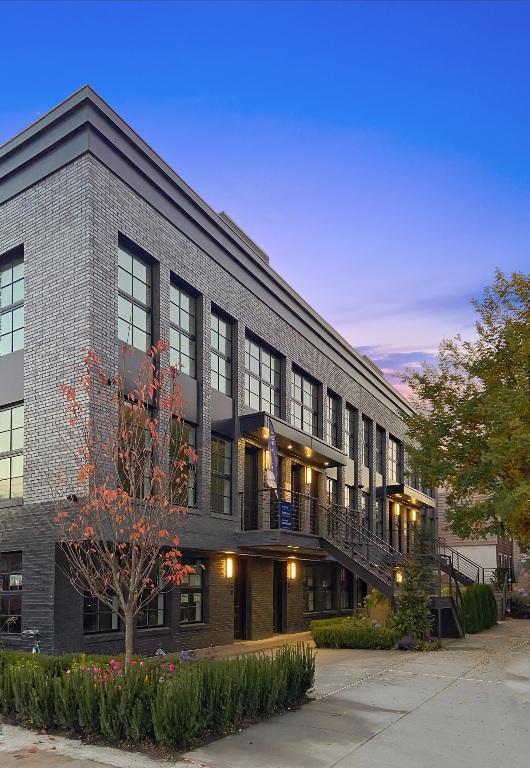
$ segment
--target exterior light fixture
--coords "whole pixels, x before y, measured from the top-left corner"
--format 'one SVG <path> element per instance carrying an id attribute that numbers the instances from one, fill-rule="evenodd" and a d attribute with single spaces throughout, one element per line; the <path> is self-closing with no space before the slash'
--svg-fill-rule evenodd
<path id="1" fill-rule="evenodd" d="M 396 573 L 396 582 L 398 583 L 402 583 L 403 581 L 403 574 L 401 570 L 397 570 Z"/>
<path id="2" fill-rule="evenodd" d="M 305 477 L 306 483 L 308 486 L 311 482 L 312 478 L 312 468 L 306 466 L 305 471 Z"/>
<path id="3" fill-rule="evenodd" d="M 411 513 L 411 520 L 414 524 L 417 520 L 417 514 L 416 510 L 412 510 Z"/>
<path id="4" fill-rule="evenodd" d="M 293 446 L 291 445 L 289 445 L 287 446 L 288 450 L 292 450 Z"/>
<path id="5" fill-rule="evenodd" d="M 268 427 L 263 427 L 263 435 L 264 439 L 268 440 L 270 435 L 270 432 Z"/>
<path id="6" fill-rule="evenodd" d="M 326 461 L 325 464 L 326 467 L 329 466 L 329 462 Z"/>
<path id="7" fill-rule="evenodd" d="M 394 508 L 394 512 L 397 517 L 400 515 L 400 505 L 397 503 L 396 503 Z"/>
<path id="8" fill-rule="evenodd" d="M 233 578 L 234 574 L 234 558 L 231 556 L 226 556 L 225 561 L 225 576 L 228 580 L 229 579 Z"/>
<path id="9" fill-rule="evenodd" d="M 297 563 L 295 559 L 290 559 L 287 563 L 287 576 L 289 580 L 295 580 L 297 576 Z"/>

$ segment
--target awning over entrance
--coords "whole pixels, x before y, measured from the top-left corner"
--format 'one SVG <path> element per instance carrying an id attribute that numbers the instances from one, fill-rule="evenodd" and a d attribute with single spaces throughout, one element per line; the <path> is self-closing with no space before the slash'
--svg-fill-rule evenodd
<path id="1" fill-rule="evenodd" d="M 416 489 L 406 484 L 387 485 L 387 497 L 394 501 L 418 509 L 426 507 L 434 509 L 436 505 L 435 499 Z"/>
<path id="2" fill-rule="evenodd" d="M 346 466 L 347 458 L 345 454 L 317 438 L 291 426 L 279 419 L 263 412 L 257 412 L 241 416 L 239 420 L 241 434 L 250 436 L 260 441 L 266 441 L 268 437 L 268 420 L 271 419 L 276 435 L 279 450 L 286 455 L 310 465 L 324 469 L 329 467 Z"/>

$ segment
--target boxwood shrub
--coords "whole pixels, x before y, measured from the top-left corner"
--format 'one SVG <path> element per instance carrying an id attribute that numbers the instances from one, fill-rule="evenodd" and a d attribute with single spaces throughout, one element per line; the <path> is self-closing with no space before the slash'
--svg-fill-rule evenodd
<path id="1" fill-rule="evenodd" d="M 494 594 L 492 587 L 486 584 L 474 584 L 467 587 L 463 593 L 463 603 L 465 623 L 465 632 L 471 634 L 476 633 L 495 625 L 497 621 L 497 607 Z"/>
<path id="2" fill-rule="evenodd" d="M 0 651 L 0 712 L 15 719 L 22 724 L 49 730 L 65 729 L 83 736 L 101 736 L 112 743 L 149 741 L 176 748 L 184 747 L 207 734 L 225 733 L 248 721 L 266 717 L 277 711 L 300 704 L 314 681 L 314 653 L 307 645 L 299 644 L 282 648 L 271 655 L 255 655 L 210 661 L 170 662 L 165 659 L 139 661 L 126 673 L 120 661 L 106 657 L 52 657 Z"/>
<path id="3" fill-rule="evenodd" d="M 347 648 L 370 649 L 389 649 L 395 646 L 399 638 L 399 632 L 389 629 L 360 626 L 343 620 L 339 622 L 325 622 L 314 621 L 311 625 L 311 633 L 316 646 L 320 648 Z"/>

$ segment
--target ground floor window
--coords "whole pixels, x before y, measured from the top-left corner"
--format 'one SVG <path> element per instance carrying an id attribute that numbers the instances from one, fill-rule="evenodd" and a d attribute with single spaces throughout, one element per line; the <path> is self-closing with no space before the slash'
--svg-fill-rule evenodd
<path id="1" fill-rule="evenodd" d="M 232 446 L 230 442 L 212 434 L 211 447 L 211 511 L 220 514 L 231 515 L 231 494 L 232 472 L 231 468 L 232 456 Z"/>
<path id="2" fill-rule="evenodd" d="M 307 612 L 311 612 L 315 611 L 315 566 L 311 565 L 305 565 L 303 573 L 303 590 L 304 610 Z"/>
<path id="3" fill-rule="evenodd" d="M 21 632 L 22 598 L 22 552 L 12 552 L 10 553 L 0 553 L 0 632 L 6 634 L 17 634 Z"/>
<path id="4" fill-rule="evenodd" d="M 142 602 L 147 601 L 141 610 L 138 612 L 136 622 L 138 628 L 146 628 L 151 627 L 164 626 L 166 622 L 166 593 L 164 589 L 156 594 L 152 594 L 152 589 L 147 586 L 142 597 Z M 159 579 L 162 579 L 162 574 L 160 574 Z"/>
<path id="5" fill-rule="evenodd" d="M 112 606 L 103 602 L 89 592 L 85 592 L 84 596 L 83 615 L 83 630 L 85 634 L 117 631 L 119 628 L 119 617 L 117 607 L 117 597 L 112 598 Z"/>
<path id="6" fill-rule="evenodd" d="M 332 610 L 335 606 L 335 595 L 333 581 L 333 576 L 331 571 L 325 570 L 321 575 L 321 581 L 320 581 L 322 600 L 322 610 Z"/>
<path id="7" fill-rule="evenodd" d="M 339 575 L 339 588 L 340 608 L 342 609 L 353 608 L 353 578 L 351 572 L 344 568 L 341 568 Z"/>
<path id="8" fill-rule="evenodd" d="M 191 624 L 202 623 L 204 620 L 205 575 L 206 569 L 205 562 L 200 559 L 185 559 L 182 563 L 192 566 L 194 569 L 193 573 L 187 574 L 183 579 L 180 586 L 180 624 Z"/>
<path id="9" fill-rule="evenodd" d="M 384 500 L 381 498 L 376 498 L 375 519 L 375 532 L 378 537 L 382 539 L 383 537 L 383 525 L 384 523 L 383 519 L 384 515 Z"/>

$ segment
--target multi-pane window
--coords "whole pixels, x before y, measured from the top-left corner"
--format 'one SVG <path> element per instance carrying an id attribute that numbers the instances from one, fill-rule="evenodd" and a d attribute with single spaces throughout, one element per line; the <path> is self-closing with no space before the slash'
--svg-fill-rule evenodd
<path id="1" fill-rule="evenodd" d="M 353 608 L 353 580 L 351 572 L 344 568 L 340 568 L 339 575 L 339 600 L 340 602 L 339 607 L 342 609 Z"/>
<path id="2" fill-rule="evenodd" d="M 382 475 L 384 468 L 384 430 L 377 426 L 376 431 L 376 472 Z"/>
<path id="3" fill-rule="evenodd" d="M 304 565 L 303 576 L 303 589 L 304 611 L 309 612 L 315 611 L 315 585 L 316 581 L 315 576 L 315 566 L 311 565 Z"/>
<path id="4" fill-rule="evenodd" d="M 326 482 L 327 502 L 330 507 L 334 507 L 338 505 L 338 481 L 333 478 L 326 478 Z"/>
<path id="5" fill-rule="evenodd" d="M 23 497 L 23 453 L 24 431 L 24 411 L 23 404 L 0 409 L 0 500 Z"/>
<path id="6" fill-rule="evenodd" d="M 345 507 L 351 512 L 355 511 L 355 490 L 354 486 L 349 485 L 345 485 Z"/>
<path id="7" fill-rule="evenodd" d="M 365 527 L 370 528 L 370 494 L 362 491 L 361 498 L 361 524 Z"/>
<path id="8" fill-rule="evenodd" d="M 151 491 L 151 478 L 153 443 L 149 426 L 150 411 L 123 401 L 119 413 L 119 433 L 120 449 L 118 459 L 118 472 L 122 489 L 132 497 L 143 498 L 149 495 Z"/>
<path id="9" fill-rule="evenodd" d="M 347 405 L 346 409 L 345 420 L 345 449 L 350 459 L 356 459 L 356 445 L 355 438 L 356 432 L 357 410 Z"/>
<path id="10" fill-rule="evenodd" d="M 180 586 L 180 624 L 191 624 L 202 623 L 204 620 L 204 610 L 205 572 L 204 561 L 198 559 L 196 560 L 183 560 L 184 564 L 192 566 L 194 570 L 183 577 Z"/>
<path id="11" fill-rule="evenodd" d="M 376 498 L 375 503 L 375 533 L 379 538 L 383 538 L 384 511 L 384 500 L 381 498 Z"/>
<path id="12" fill-rule="evenodd" d="M 338 447 L 339 445 L 339 424 L 340 400 L 335 396 L 329 393 L 328 394 L 326 400 L 326 440 L 331 446 Z"/>
<path id="13" fill-rule="evenodd" d="M 363 416 L 362 423 L 362 464 L 366 467 L 370 467 L 371 459 L 371 421 Z"/>
<path id="14" fill-rule="evenodd" d="M 106 604 L 101 601 L 95 596 L 86 591 L 84 595 L 83 614 L 83 630 L 85 634 L 117 631 L 119 628 L 119 618 L 117 606 L 117 597 L 112 598 L 112 606 Z"/>
<path id="15" fill-rule="evenodd" d="M 196 377 L 196 345 L 195 341 L 196 325 L 196 302 L 195 298 L 178 285 L 172 283 L 170 287 L 170 362 L 179 370 L 193 377 Z"/>
<path id="16" fill-rule="evenodd" d="M 22 598 L 22 552 L 12 552 L 10 553 L 0 553 L 0 633 L 7 634 L 16 634 L 21 632 Z"/>
<path id="17" fill-rule="evenodd" d="M 151 266 L 139 257 L 119 246 L 118 255 L 118 336 L 120 340 L 144 352 L 148 350 L 151 344 L 151 308 L 152 304 L 151 295 L 152 273 Z"/>
<path id="18" fill-rule="evenodd" d="M 160 626 L 164 626 L 166 622 L 166 594 L 164 588 L 156 594 L 151 594 L 152 590 L 148 585 L 142 597 L 146 602 L 137 615 L 136 623 L 138 628 L 144 628 Z M 155 579 L 157 580 L 162 579 L 162 572 Z"/>
<path id="19" fill-rule="evenodd" d="M 335 598 L 335 593 L 333 581 L 333 575 L 331 571 L 327 569 L 322 571 L 320 584 L 321 588 L 322 604 L 323 610 L 330 610 L 334 608 Z"/>
<path id="20" fill-rule="evenodd" d="M 215 313 L 212 313 L 211 318 L 211 386 L 217 390 L 229 396 L 232 396 L 232 365 L 231 360 L 232 328 L 230 323 Z"/>
<path id="21" fill-rule="evenodd" d="M 22 257 L 18 258 L 0 267 L 0 356 L 23 349 L 24 345 L 24 265 Z"/>
<path id="22" fill-rule="evenodd" d="M 394 438 L 390 437 L 388 443 L 388 483 L 402 483 L 402 446 L 400 442 Z"/>
<path id="23" fill-rule="evenodd" d="M 212 435 L 211 444 L 211 510 L 216 513 L 229 515 L 231 512 L 231 500 L 232 472 L 231 468 L 232 458 L 232 446 L 231 442 L 220 437 Z"/>
<path id="24" fill-rule="evenodd" d="M 183 470 L 187 475 L 187 493 L 185 498 L 183 492 L 184 483 L 176 482 L 181 479 L 178 476 L 179 470 L 177 466 L 172 471 L 175 477 L 174 502 L 183 506 L 195 507 L 197 503 L 196 472 L 196 463 L 191 461 L 189 456 L 184 453 L 184 445 L 195 451 L 196 449 L 197 430 L 196 426 L 174 419 L 172 423 L 172 434 L 170 450 L 172 460 L 176 462 L 184 461 L 185 463 Z"/>
<path id="25" fill-rule="evenodd" d="M 276 416 L 280 416 L 280 398 L 281 364 L 280 359 L 256 342 L 246 337 L 245 342 L 245 404 L 254 409 L 266 412 Z"/>
<path id="26" fill-rule="evenodd" d="M 292 410 L 291 421 L 293 426 L 313 435 L 318 435 L 318 384 L 293 369 L 292 374 Z"/>

